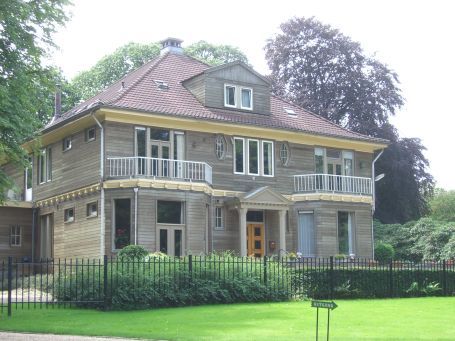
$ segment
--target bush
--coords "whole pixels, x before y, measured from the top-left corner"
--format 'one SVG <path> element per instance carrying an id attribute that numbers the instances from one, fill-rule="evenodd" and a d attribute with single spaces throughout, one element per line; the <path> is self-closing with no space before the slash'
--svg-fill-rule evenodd
<path id="1" fill-rule="evenodd" d="M 389 262 L 394 258 L 395 252 L 393 246 L 389 244 L 385 243 L 378 243 L 375 248 L 375 258 L 378 262 L 383 264 Z"/>
<path id="2" fill-rule="evenodd" d="M 119 255 L 118 253 L 119 258 L 123 259 L 134 260 L 141 260 L 145 258 L 148 254 L 148 252 L 143 246 L 137 245 L 128 245 L 120 250 Z"/>

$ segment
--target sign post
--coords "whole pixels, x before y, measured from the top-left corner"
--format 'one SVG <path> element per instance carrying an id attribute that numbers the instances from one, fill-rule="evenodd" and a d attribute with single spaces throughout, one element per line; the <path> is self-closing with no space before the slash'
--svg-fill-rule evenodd
<path id="1" fill-rule="evenodd" d="M 316 317 L 316 341 L 318 341 L 318 333 L 319 313 L 319 308 L 327 309 L 327 314 L 328 312 L 327 319 L 327 341 L 329 340 L 330 316 L 330 310 L 337 308 L 337 306 L 335 302 L 331 301 L 332 302 L 322 301 L 314 301 L 314 299 L 311 303 L 311 307 L 317 308 Z"/>

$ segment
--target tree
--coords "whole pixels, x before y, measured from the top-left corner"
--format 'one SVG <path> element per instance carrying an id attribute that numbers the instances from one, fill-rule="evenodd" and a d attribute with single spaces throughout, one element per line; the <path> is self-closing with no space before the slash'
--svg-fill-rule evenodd
<path id="1" fill-rule="evenodd" d="M 431 217 L 437 220 L 449 221 L 450 222 L 455 222 L 455 190 L 450 191 L 446 191 L 442 189 L 436 189 L 434 197 L 430 201 Z"/>
<path id="2" fill-rule="evenodd" d="M 128 73 L 146 63 L 146 62 L 159 55 L 160 49 L 159 43 L 141 44 L 131 42 L 116 49 L 113 53 L 105 56 L 100 60 L 91 68 L 78 74 L 65 89 L 70 93 L 75 95 L 69 97 L 71 107 L 75 105 L 81 100 L 85 100 L 95 95 L 103 89 L 121 78 Z M 240 60 L 246 63 L 248 62 L 246 56 L 237 48 L 227 45 L 216 45 L 210 44 L 204 41 L 200 41 L 191 45 L 184 49 L 186 54 L 211 65 L 216 65 L 229 62 L 236 60 Z"/>
<path id="3" fill-rule="evenodd" d="M 239 60 L 247 64 L 248 60 L 245 54 L 237 48 L 229 45 L 217 45 L 211 44 L 205 41 L 198 41 L 185 48 L 185 53 L 210 65 L 218 65 L 235 61 Z"/>
<path id="4" fill-rule="evenodd" d="M 389 117 L 395 114 L 404 103 L 397 74 L 374 57 L 366 55 L 359 43 L 353 41 L 339 31 L 312 18 L 294 18 L 282 24 L 280 33 L 267 41 L 265 48 L 267 61 L 271 70 L 272 88 L 274 92 L 307 109 L 353 131 L 371 136 L 390 140 L 391 144 L 377 164 L 377 171 L 386 173 L 386 179 L 377 184 L 377 217 L 386 222 L 403 222 L 418 218 L 427 212 L 426 195 L 432 191 L 434 182 L 427 170 L 428 162 L 423 153 L 424 147 L 419 139 L 400 139 L 396 130 L 389 122 Z M 393 189 L 385 184 L 394 183 Z"/>
<path id="5" fill-rule="evenodd" d="M 27 137 L 31 137 L 40 126 L 39 113 L 44 111 L 48 101 L 46 94 L 52 93 L 52 89 L 55 85 L 52 78 L 54 74 L 51 68 L 42 67 L 41 59 L 55 46 L 52 40 L 52 35 L 58 26 L 64 24 L 68 18 L 65 12 L 65 7 L 69 4 L 69 0 L 50 0 L 32 1 L 10 0 L 0 2 L 0 145 L 0 163 L 8 160 L 19 166 L 26 166 L 26 154 L 21 145 Z M 12 182 L 0 168 L 0 202 L 4 200 L 4 191 L 12 186 Z"/>

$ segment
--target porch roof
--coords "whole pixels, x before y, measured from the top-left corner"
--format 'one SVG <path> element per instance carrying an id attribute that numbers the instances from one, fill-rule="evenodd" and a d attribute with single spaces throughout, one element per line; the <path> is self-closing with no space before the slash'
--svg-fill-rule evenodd
<path id="1" fill-rule="evenodd" d="M 257 188 L 251 191 L 240 195 L 228 201 L 227 204 L 231 209 L 239 209 L 243 208 L 252 209 L 285 210 L 289 209 L 290 201 L 282 195 L 269 187 L 267 186 Z"/>

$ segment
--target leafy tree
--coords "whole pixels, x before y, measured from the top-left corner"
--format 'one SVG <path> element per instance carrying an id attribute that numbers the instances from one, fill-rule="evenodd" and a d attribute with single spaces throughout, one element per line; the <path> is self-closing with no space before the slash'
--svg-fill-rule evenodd
<path id="1" fill-rule="evenodd" d="M 55 46 L 52 40 L 52 35 L 58 26 L 64 24 L 68 18 L 65 12 L 65 7 L 71 3 L 67 0 L 51 0 L 31 1 L 9 0 L 0 2 L 0 145 L 0 161 L 9 160 L 19 166 L 26 166 L 26 152 L 20 147 L 25 138 L 31 137 L 40 126 L 39 113 L 45 111 L 48 101 L 47 96 L 42 94 L 51 93 L 54 86 L 53 75 L 53 69 L 43 67 L 41 63 L 42 58 Z M 0 169 L 0 202 L 4 200 L 4 193 L 6 189 L 12 186 L 11 180 L 7 177 L 4 171 Z"/>
<path id="2" fill-rule="evenodd" d="M 273 38 L 268 40 L 265 48 L 267 61 L 271 70 L 272 88 L 274 92 L 315 113 L 356 132 L 376 137 L 389 139 L 391 143 L 377 165 L 378 172 L 385 172 L 388 182 L 382 181 L 377 184 L 377 217 L 385 222 L 403 222 L 418 218 L 427 212 L 426 196 L 431 193 L 434 183 L 433 179 L 426 169 L 428 162 L 422 152 L 425 148 L 418 139 L 400 139 L 396 130 L 389 122 L 389 117 L 395 114 L 404 102 L 396 73 L 373 56 L 366 55 L 359 43 L 353 41 L 339 31 L 312 18 L 294 18 L 281 25 L 281 32 Z M 393 182 L 394 188 L 387 184 Z"/>
<path id="3" fill-rule="evenodd" d="M 435 219 L 439 220 L 455 222 L 455 190 L 450 191 L 446 191 L 442 189 L 437 189 L 434 197 L 430 200 L 431 216 Z"/>
<path id="4" fill-rule="evenodd" d="M 185 53 L 210 65 L 218 65 L 235 61 L 239 60 L 245 63 L 248 63 L 248 60 L 245 54 L 237 48 L 229 45 L 217 45 L 211 44 L 205 41 L 199 41 L 185 48 Z"/>

